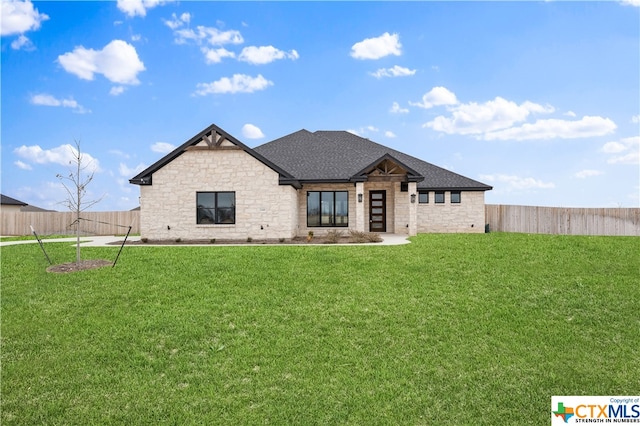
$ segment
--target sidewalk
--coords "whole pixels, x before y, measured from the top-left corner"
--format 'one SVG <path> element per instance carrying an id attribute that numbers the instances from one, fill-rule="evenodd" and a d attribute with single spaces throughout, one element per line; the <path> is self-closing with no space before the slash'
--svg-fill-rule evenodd
<path id="1" fill-rule="evenodd" d="M 82 236 L 80 240 L 83 247 L 116 247 L 124 241 L 124 236 Z M 383 240 L 381 243 L 368 243 L 365 245 L 401 245 L 410 243 L 406 235 L 392 234 L 380 234 Z M 161 245 L 164 247 L 189 246 L 227 246 L 231 245 L 238 246 L 264 246 L 269 244 L 256 243 L 256 244 L 179 244 Z M 77 237 L 70 237 L 68 238 L 44 239 L 40 240 L 45 244 L 50 243 L 58 243 L 62 242 L 75 243 Z M 38 243 L 34 236 L 32 240 L 10 241 L 4 241 L 0 242 L 0 246 Z M 127 242 L 139 241 L 141 236 L 130 236 L 127 240 Z M 137 244 L 126 247 L 145 247 L 154 246 L 153 244 Z M 330 245 L 359 245 L 350 243 L 351 244 L 329 244 Z M 329 245 L 327 244 L 316 244 L 324 246 Z M 303 244 L 306 246 L 315 244 Z M 277 245 L 287 245 L 285 244 L 274 244 Z"/>

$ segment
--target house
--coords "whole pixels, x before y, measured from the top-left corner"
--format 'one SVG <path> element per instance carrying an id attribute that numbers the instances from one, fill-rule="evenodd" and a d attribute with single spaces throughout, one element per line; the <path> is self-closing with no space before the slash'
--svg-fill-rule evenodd
<path id="1" fill-rule="evenodd" d="M 28 206 L 28 204 L 7 196 L 0 194 L 0 199 L 1 197 L 0 203 L 2 211 L 7 213 L 10 212 L 20 212 L 22 207 Z"/>
<path id="2" fill-rule="evenodd" d="M 310 230 L 317 236 L 331 230 L 352 230 L 413 235 L 431 232 L 485 232 L 484 193 L 492 187 L 345 131 L 299 131 L 251 149 L 216 125 L 211 125 L 131 179 L 130 183 L 140 186 L 140 215 L 141 237 L 152 239 L 273 239 L 306 236 Z"/>

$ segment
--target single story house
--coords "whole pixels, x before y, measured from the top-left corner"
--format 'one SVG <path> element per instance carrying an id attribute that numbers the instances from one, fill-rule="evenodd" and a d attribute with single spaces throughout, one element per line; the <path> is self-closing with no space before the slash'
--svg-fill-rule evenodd
<path id="1" fill-rule="evenodd" d="M 0 204 L 2 211 L 7 212 L 20 212 L 22 207 L 27 206 L 28 204 L 8 196 L 3 195 L 5 194 L 0 194 Z"/>
<path id="2" fill-rule="evenodd" d="M 492 187 L 345 131 L 315 131 L 301 130 L 251 149 L 231 135 L 215 125 L 211 125 L 131 179 L 130 183 L 140 186 L 140 226 L 142 237 L 152 239 L 275 239 L 305 236 L 311 231 L 318 236 L 330 230 L 355 230 L 367 232 L 406 234 L 452 232 L 485 232 L 484 192 Z"/>

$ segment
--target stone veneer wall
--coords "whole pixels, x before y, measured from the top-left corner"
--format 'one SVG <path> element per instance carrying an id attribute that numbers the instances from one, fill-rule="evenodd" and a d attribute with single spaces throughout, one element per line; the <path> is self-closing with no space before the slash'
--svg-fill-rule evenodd
<path id="1" fill-rule="evenodd" d="M 441 204 L 435 204 L 435 191 L 429 191 L 429 203 L 425 204 L 418 204 L 418 222 L 417 224 L 419 233 L 483 233 L 485 226 L 485 216 L 484 191 L 461 191 L 461 204 L 452 204 L 450 201 L 450 191 L 445 191 L 445 203 Z"/>
<path id="2" fill-rule="evenodd" d="M 188 150 L 152 175 L 152 185 L 140 187 L 140 202 L 141 206 L 140 225 L 141 237 L 160 240 L 191 239 L 268 239 L 291 238 L 297 234 L 297 217 L 298 194 L 294 187 L 279 184 L 277 173 L 242 150 Z M 234 191 L 236 204 L 235 224 L 196 225 L 196 192 Z"/>

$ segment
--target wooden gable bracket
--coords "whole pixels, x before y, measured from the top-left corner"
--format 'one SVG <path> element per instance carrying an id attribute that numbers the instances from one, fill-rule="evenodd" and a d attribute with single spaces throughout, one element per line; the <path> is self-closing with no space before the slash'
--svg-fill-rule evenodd
<path id="1" fill-rule="evenodd" d="M 224 149 L 242 149 L 239 147 L 234 145 L 232 146 L 225 146 L 221 145 L 228 139 L 221 134 L 214 130 L 202 136 L 202 140 L 207 144 L 207 147 L 191 146 L 186 148 L 185 150 L 201 150 Z"/>
<path id="2" fill-rule="evenodd" d="M 221 147 L 222 143 L 227 139 L 225 137 L 214 130 L 213 129 L 209 135 L 205 134 L 203 137 L 203 140 L 211 150 L 219 147 Z"/>

